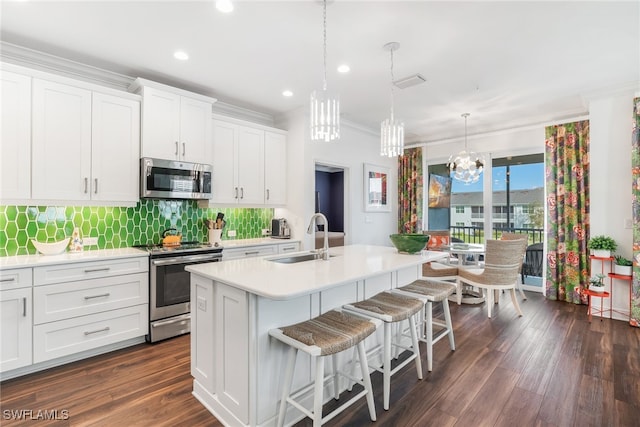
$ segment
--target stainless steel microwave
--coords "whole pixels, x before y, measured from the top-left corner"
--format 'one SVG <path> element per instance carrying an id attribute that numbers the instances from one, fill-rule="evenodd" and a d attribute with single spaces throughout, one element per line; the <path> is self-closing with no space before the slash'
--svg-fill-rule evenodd
<path id="1" fill-rule="evenodd" d="M 141 191 L 140 198 L 171 199 L 194 199 L 199 200 L 212 198 L 212 165 L 151 158 L 141 158 L 141 177 L 140 181 Z"/>

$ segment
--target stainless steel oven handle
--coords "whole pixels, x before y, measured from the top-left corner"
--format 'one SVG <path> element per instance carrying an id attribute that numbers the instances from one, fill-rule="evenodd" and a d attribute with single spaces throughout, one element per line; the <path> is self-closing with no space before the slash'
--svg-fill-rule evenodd
<path id="1" fill-rule="evenodd" d="M 184 321 L 190 320 L 190 314 L 186 314 L 170 320 L 159 322 L 152 323 L 152 327 L 159 327 L 167 325 L 182 322 L 186 322 Z"/>
<path id="2" fill-rule="evenodd" d="M 221 254 L 211 255 L 207 254 L 205 255 L 201 255 L 183 256 L 172 258 L 160 259 L 156 260 L 152 260 L 151 263 L 156 266 L 172 265 L 179 264 L 187 264 L 193 262 L 221 259 Z"/>

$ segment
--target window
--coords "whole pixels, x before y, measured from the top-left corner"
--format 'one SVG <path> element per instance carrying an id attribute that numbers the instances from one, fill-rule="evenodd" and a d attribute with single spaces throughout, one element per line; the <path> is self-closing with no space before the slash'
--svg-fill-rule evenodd
<path id="1" fill-rule="evenodd" d="M 456 222 L 456 226 L 460 227 L 464 227 L 465 223 L 464 225 L 464 222 Z"/>
<path id="2" fill-rule="evenodd" d="M 463 206 L 456 206 L 455 208 L 455 212 L 461 214 L 465 212 L 465 207 Z"/>

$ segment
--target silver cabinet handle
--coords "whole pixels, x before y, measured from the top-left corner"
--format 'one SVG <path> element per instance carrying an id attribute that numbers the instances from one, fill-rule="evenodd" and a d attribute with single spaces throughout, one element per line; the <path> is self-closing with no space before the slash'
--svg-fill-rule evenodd
<path id="1" fill-rule="evenodd" d="M 281 251 L 288 251 L 295 250 L 295 248 L 293 247 L 285 247 L 281 249 L 283 250 Z"/>
<path id="2" fill-rule="evenodd" d="M 103 271 L 109 271 L 110 269 L 110 267 L 106 267 L 104 268 L 86 269 L 83 271 L 86 273 L 98 272 Z"/>
<path id="3" fill-rule="evenodd" d="M 259 251 L 253 251 L 249 252 L 245 252 L 245 255 L 254 255 L 259 254 Z"/>
<path id="4" fill-rule="evenodd" d="M 267 195 L 266 199 L 269 200 L 270 198 L 270 192 L 268 188 L 266 191 Z"/>
<path id="5" fill-rule="evenodd" d="M 104 328 L 92 331 L 85 331 L 84 334 L 86 336 L 102 332 L 106 332 L 110 330 L 110 327 L 106 327 Z"/>
<path id="6" fill-rule="evenodd" d="M 244 190 L 242 186 L 241 189 L 241 194 L 240 198 L 243 199 L 244 195 Z"/>
<path id="7" fill-rule="evenodd" d="M 102 294 L 89 296 L 85 296 L 84 299 L 87 300 L 98 298 L 107 297 L 111 296 L 110 295 L 110 293 L 106 293 Z"/>
<path id="8" fill-rule="evenodd" d="M 238 199 L 238 187 L 235 187 L 235 198 Z"/>
<path id="9" fill-rule="evenodd" d="M 86 176 L 84 179 L 84 193 L 86 194 L 88 191 L 88 179 Z"/>
<path id="10" fill-rule="evenodd" d="M 95 178 L 94 181 L 95 186 L 94 187 L 94 194 L 97 194 L 98 192 L 98 178 Z"/>
<path id="11" fill-rule="evenodd" d="M 186 324 L 190 319 L 191 318 L 190 314 L 186 314 L 175 318 L 170 320 L 154 323 L 152 325 L 154 328 L 178 323 L 182 325 Z"/>
<path id="12" fill-rule="evenodd" d="M 183 142 L 182 145 L 182 156 L 184 157 L 186 153 L 186 143 Z"/>
<path id="13" fill-rule="evenodd" d="M 26 317 L 27 315 L 27 298 L 25 297 L 22 298 L 23 306 L 23 317 Z"/>
<path id="14" fill-rule="evenodd" d="M 179 142 L 177 141 L 175 141 L 175 156 L 177 157 L 179 153 Z"/>
<path id="15" fill-rule="evenodd" d="M 15 281 L 15 278 L 13 277 L 9 278 L 0 279 L 0 282 L 10 282 Z"/>

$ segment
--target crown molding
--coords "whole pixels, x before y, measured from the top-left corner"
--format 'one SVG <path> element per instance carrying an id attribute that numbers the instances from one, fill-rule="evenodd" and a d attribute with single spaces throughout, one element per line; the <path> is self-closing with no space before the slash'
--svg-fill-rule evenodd
<path id="1" fill-rule="evenodd" d="M 213 106 L 213 110 L 214 114 L 219 114 L 225 116 L 232 117 L 237 119 L 249 121 L 253 123 L 261 124 L 266 126 L 273 127 L 275 122 L 274 118 L 272 115 L 255 111 L 218 100 Z"/>
<path id="2" fill-rule="evenodd" d="M 135 81 L 137 77 L 132 77 L 49 54 L 2 41 L 0 41 L 0 61 L 41 71 L 55 74 L 124 91 L 129 91 L 131 86 Z M 272 127 L 275 119 L 272 115 L 255 111 L 218 100 L 213 105 L 213 112 Z"/>
<path id="3" fill-rule="evenodd" d="M 35 50 L 4 42 L 0 42 L 0 59 L 5 62 L 59 75 L 126 91 L 129 86 L 134 80 L 134 78 L 110 71 L 91 66 Z"/>

